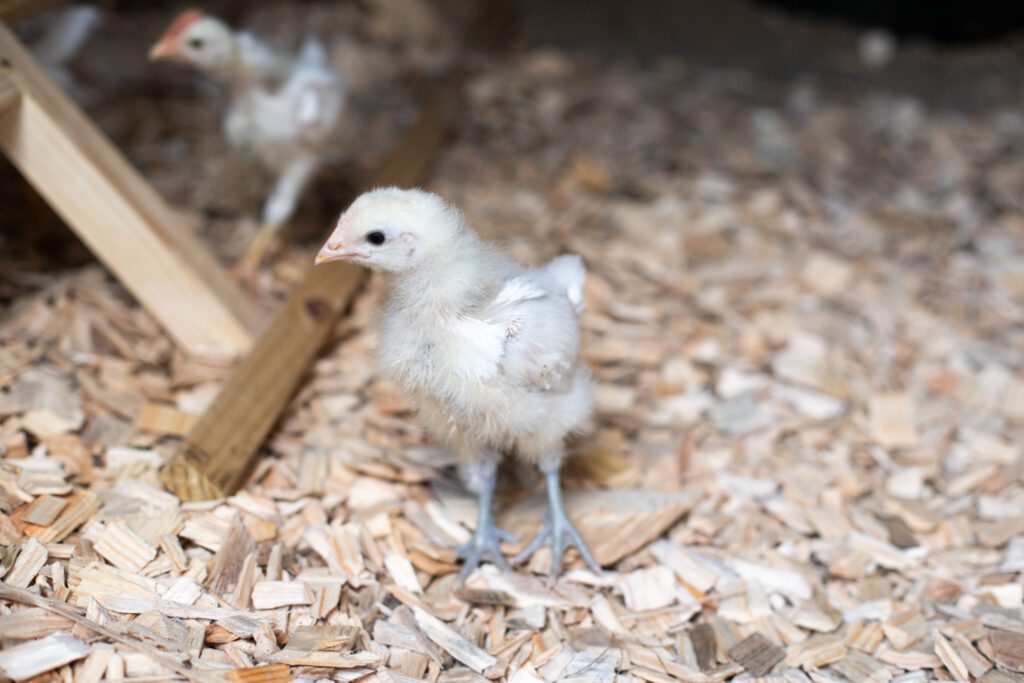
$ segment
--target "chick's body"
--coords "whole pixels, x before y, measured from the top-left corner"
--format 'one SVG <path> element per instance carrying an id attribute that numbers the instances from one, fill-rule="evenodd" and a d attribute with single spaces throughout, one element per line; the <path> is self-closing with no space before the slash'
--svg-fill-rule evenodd
<path id="1" fill-rule="evenodd" d="M 275 173 L 284 173 L 296 160 L 305 159 L 319 163 L 336 136 L 342 113 L 344 100 L 340 76 L 327 65 L 323 46 L 313 38 L 308 39 L 298 57 L 293 60 L 271 52 L 248 33 L 237 34 L 239 64 L 227 77 L 231 87 L 230 101 L 224 120 L 225 136 L 234 149 L 257 160 L 266 169 Z"/>
<path id="2" fill-rule="evenodd" d="M 233 149 L 258 163 L 275 176 L 275 183 L 264 204 L 262 215 L 263 226 L 240 266 L 244 274 L 250 275 L 255 271 L 279 230 L 294 214 L 301 196 L 316 172 L 332 154 L 339 136 L 345 99 L 344 84 L 340 74 L 329 66 L 324 45 L 313 36 L 308 37 L 296 57 L 277 52 L 249 32 L 233 30 L 219 19 L 195 10 L 188 10 L 180 14 L 150 51 L 151 58 L 178 61 L 202 70 L 226 84 L 229 100 L 223 123 L 225 136 Z"/>
<path id="3" fill-rule="evenodd" d="M 515 454 L 536 464 L 561 460 L 564 436 L 582 427 L 592 411 L 592 384 L 588 372 L 579 364 L 579 331 L 576 311 L 561 275 L 576 279 L 570 286 L 582 287 L 583 267 L 575 257 L 561 257 L 544 268 L 525 270 L 474 239 L 462 258 L 453 262 L 447 276 L 429 284 L 417 273 L 394 281 L 383 320 L 379 354 L 382 371 L 409 395 L 432 432 L 449 440 L 460 457 L 474 462 L 486 451 Z"/>
<path id="4" fill-rule="evenodd" d="M 382 320 L 378 352 L 381 371 L 407 393 L 432 432 L 448 441 L 455 451 L 468 484 L 481 496 L 478 526 L 474 540 L 463 549 L 467 557 L 462 578 L 486 555 L 500 564 L 505 564 L 497 545 L 504 533 L 493 527 L 490 509 L 499 457 L 510 452 L 538 466 L 547 478 L 552 515 L 547 528 L 527 549 L 530 554 L 549 536 L 555 548 L 554 573 L 559 570 L 564 542 L 576 544 L 589 564 L 596 565 L 565 513 L 557 474 L 564 456 L 564 438 L 585 425 L 593 408 L 593 381 L 580 360 L 580 320 L 585 269 L 578 256 L 560 256 L 541 268 L 524 268 L 480 240 L 457 210 L 435 195 L 418 191 L 386 189 L 364 194 L 350 208 L 318 256 L 318 262 L 342 259 L 358 262 L 383 271 L 391 284 Z"/>

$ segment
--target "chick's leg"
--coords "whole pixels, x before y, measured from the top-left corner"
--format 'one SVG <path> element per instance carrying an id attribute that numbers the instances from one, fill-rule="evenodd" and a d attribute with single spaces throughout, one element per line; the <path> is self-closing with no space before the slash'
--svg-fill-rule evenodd
<path id="1" fill-rule="evenodd" d="M 271 249 L 282 226 L 280 223 L 263 223 L 255 237 L 248 247 L 245 254 L 235 268 L 239 278 L 249 283 L 255 283 L 255 279 L 259 269 L 266 255 Z"/>
<path id="2" fill-rule="evenodd" d="M 564 551 L 570 547 L 576 547 L 587 564 L 594 572 L 600 573 L 601 569 L 582 537 L 568 516 L 563 499 L 560 481 L 560 462 L 556 465 L 542 468 L 546 481 L 549 505 L 549 515 L 542 529 L 521 552 L 511 560 L 515 565 L 524 562 L 545 544 L 550 544 L 552 549 L 552 561 L 549 575 L 553 578 L 561 572 Z"/>
<path id="3" fill-rule="evenodd" d="M 264 206 L 261 228 L 237 267 L 238 271 L 243 278 L 250 279 L 255 275 L 267 254 L 272 248 L 280 231 L 294 213 L 301 195 L 317 168 L 317 163 L 314 158 L 302 157 L 290 163 L 280 175 Z"/>
<path id="4" fill-rule="evenodd" d="M 515 541 L 514 536 L 496 526 L 493 519 L 492 504 L 497 478 L 498 463 L 496 457 L 486 457 L 470 465 L 471 472 L 469 475 L 470 485 L 478 490 L 478 512 L 476 530 L 471 540 L 456 549 L 464 561 L 459 577 L 459 585 L 463 584 L 468 577 L 484 559 L 488 559 L 503 570 L 508 570 L 509 566 L 499 547 L 502 541 Z"/>

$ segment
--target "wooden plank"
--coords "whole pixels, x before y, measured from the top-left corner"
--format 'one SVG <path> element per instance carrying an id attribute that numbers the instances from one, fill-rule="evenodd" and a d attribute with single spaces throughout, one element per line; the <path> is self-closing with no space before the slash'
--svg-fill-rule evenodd
<path id="1" fill-rule="evenodd" d="M 14 81 L 8 73 L 8 68 L 4 65 L 0 63 L 0 113 L 14 106 L 20 100 L 20 91 Z"/>
<path id="2" fill-rule="evenodd" d="M 17 103 L 0 111 L 0 147 L 69 226 L 163 326 L 188 354 L 232 358 L 246 351 L 263 316 L 256 304 L 245 294 L 197 236 L 193 234 L 81 110 L 57 86 L 7 26 L 0 22 L 0 60 L 7 64 L 6 73 L 22 94 Z"/>
<path id="3" fill-rule="evenodd" d="M 213 404 L 199 420 L 162 474 L 164 484 L 186 502 L 230 495 L 241 486 L 261 445 L 294 392 L 306 370 L 365 277 L 366 271 L 359 266 L 336 262 L 312 268 L 250 353 L 232 375 Z M 423 182 L 431 162 L 441 147 L 450 121 L 457 109 L 463 79 L 460 74 L 447 78 L 431 90 L 419 119 L 402 138 L 395 151 L 370 180 L 367 187 L 396 185 L 407 187 Z"/>
<path id="4" fill-rule="evenodd" d="M 0 0 L 0 17 L 7 21 L 11 22 L 27 18 L 52 8 L 57 5 L 62 3 L 62 0 Z"/>

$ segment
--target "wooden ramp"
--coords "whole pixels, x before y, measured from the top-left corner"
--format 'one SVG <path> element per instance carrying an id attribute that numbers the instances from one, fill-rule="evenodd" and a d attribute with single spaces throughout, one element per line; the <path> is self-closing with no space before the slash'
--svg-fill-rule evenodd
<path id="1" fill-rule="evenodd" d="M 254 302 L 247 296 L 205 246 L 176 215 L 79 107 L 59 88 L 6 24 L 0 19 L 0 148 L 33 186 L 113 274 L 158 321 L 188 355 L 232 359 L 248 351 L 263 314 Z"/>

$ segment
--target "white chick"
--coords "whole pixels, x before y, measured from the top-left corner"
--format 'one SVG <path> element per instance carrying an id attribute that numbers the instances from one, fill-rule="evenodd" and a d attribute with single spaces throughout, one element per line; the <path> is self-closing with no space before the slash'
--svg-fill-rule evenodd
<path id="1" fill-rule="evenodd" d="M 380 336 L 379 359 L 381 372 L 405 391 L 435 434 L 446 439 L 456 452 L 465 483 L 479 495 L 478 523 L 472 540 L 459 550 L 465 560 L 459 577 L 462 582 L 485 557 L 504 569 L 508 566 L 498 544 L 511 536 L 494 525 L 491 507 L 500 457 L 510 452 L 539 467 L 546 479 L 550 513 L 543 529 L 513 561 L 522 561 L 547 542 L 553 549 L 552 577 L 560 572 L 564 549 L 574 545 L 595 572 L 600 568 L 566 513 L 559 478 L 566 436 L 583 428 L 593 409 L 593 381 L 579 358 L 580 334 L 578 316 L 583 304 L 584 267 L 578 256 L 561 256 L 542 267 L 528 270 L 481 241 L 458 210 L 437 195 L 422 191 L 384 188 L 361 195 L 344 214 L 316 258 L 316 264 L 344 259 L 385 273 L 390 285 Z"/>
<path id="2" fill-rule="evenodd" d="M 328 65 L 324 45 L 314 37 L 308 37 L 299 55 L 294 58 L 277 53 L 248 32 L 234 31 L 221 20 L 196 10 L 187 10 L 177 17 L 150 51 L 150 59 L 176 61 L 193 66 L 226 83 L 230 90 L 230 103 L 223 123 L 225 134 L 232 147 L 253 157 L 278 178 L 263 208 L 262 227 L 239 267 L 243 275 L 250 276 L 255 272 L 280 229 L 293 215 L 302 193 L 331 150 L 341 122 L 345 99 L 343 79 Z"/>

